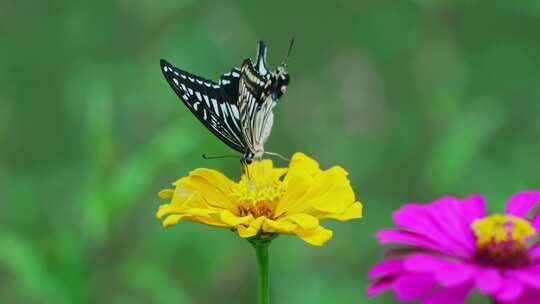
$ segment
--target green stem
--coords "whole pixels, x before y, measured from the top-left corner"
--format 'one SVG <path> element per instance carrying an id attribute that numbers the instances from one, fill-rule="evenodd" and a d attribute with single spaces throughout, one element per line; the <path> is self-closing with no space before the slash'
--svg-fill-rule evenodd
<path id="1" fill-rule="evenodd" d="M 248 239 L 255 249 L 258 264 L 259 284 L 259 304 L 270 304 L 269 295 L 269 257 L 268 248 L 271 241 L 278 235 L 272 234 L 265 235 L 259 235 L 255 237 Z"/>
<path id="2" fill-rule="evenodd" d="M 256 254 L 258 263 L 259 275 L 259 304 L 269 304 L 269 257 L 268 252 L 269 242 L 261 246 L 255 246 Z"/>

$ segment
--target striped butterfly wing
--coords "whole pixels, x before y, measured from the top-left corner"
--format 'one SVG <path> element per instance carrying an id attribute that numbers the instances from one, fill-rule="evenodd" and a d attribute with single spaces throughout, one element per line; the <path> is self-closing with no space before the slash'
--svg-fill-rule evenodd
<path id="1" fill-rule="evenodd" d="M 270 133 L 273 122 L 273 115 L 272 110 L 276 103 L 270 98 L 266 98 L 264 93 L 267 86 L 268 79 L 257 70 L 253 65 L 250 59 L 245 59 L 242 65 L 239 83 L 239 92 L 238 105 L 240 109 L 240 120 L 243 134 L 247 147 L 251 153 L 256 155 L 264 151 L 264 145 Z"/>
<path id="2" fill-rule="evenodd" d="M 237 105 L 239 86 L 240 73 L 240 69 L 234 67 L 231 71 L 222 75 L 219 82 L 220 87 L 224 90 L 229 102 Z"/>
<path id="3" fill-rule="evenodd" d="M 178 96 L 188 108 L 205 126 L 208 129 L 223 142 L 233 149 L 243 153 L 246 153 L 246 146 L 241 129 L 240 116 L 239 110 L 237 105 L 240 71 L 236 68 L 221 77 L 219 83 L 209 80 L 179 69 L 162 59 L 160 62 L 163 74 L 168 83 Z"/>

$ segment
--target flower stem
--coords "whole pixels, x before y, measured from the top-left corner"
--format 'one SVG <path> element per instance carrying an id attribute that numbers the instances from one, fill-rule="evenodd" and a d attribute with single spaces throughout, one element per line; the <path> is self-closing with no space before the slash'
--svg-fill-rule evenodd
<path id="1" fill-rule="evenodd" d="M 248 239 L 255 249 L 258 264 L 259 284 L 259 304 L 270 304 L 269 295 L 269 257 L 268 248 L 272 239 L 276 236 L 274 235 L 267 236 L 259 236 Z"/>
<path id="2" fill-rule="evenodd" d="M 257 257 L 259 272 L 259 304 L 269 304 L 269 259 L 268 250 L 269 242 L 266 245 L 260 246 L 255 247 Z"/>

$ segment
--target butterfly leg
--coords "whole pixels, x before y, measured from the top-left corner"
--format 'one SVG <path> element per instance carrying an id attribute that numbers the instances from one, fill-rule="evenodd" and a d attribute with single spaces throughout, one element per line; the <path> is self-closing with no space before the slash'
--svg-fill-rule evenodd
<path id="1" fill-rule="evenodd" d="M 242 175 L 246 175 L 250 180 L 249 167 L 247 161 L 243 158 L 240 160 Z"/>

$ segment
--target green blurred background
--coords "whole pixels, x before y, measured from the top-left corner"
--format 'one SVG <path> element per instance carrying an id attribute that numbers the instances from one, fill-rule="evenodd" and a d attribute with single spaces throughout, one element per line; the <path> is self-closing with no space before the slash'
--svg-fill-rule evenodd
<path id="1" fill-rule="evenodd" d="M 203 1 L 191 0 L 141 1 L 17 1 L 1 0 L 0 13 L 0 303 L 254 303 L 256 298 L 256 265 L 252 247 L 231 232 L 185 222 L 172 229 L 164 230 L 154 216 L 159 204 L 156 193 L 194 168 L 205 166 L 221 170 L 236 178 L 239 172 L 237 160 L 204 161 L 200 153 L 227 154 L 231 151 L 205 130 L 178 99 L 163 78 L 157 61 L 164 57 L 179 67 L 213 79 L 255 53 L 257 40 L 264 39 L 269 46 L 269 64 L 274 69 L 284 55 L 292 35 L 297 41 L 288 65 L 292 84 L 275 112 L 276 122 L 266 149 L 288 155 L 300 150 L 319 160 L 324 168 L 338 163 L 348 169 L 356 194 L 366 207 L 363 220 L 326 224 L 334 230 L 334 238 L 321 248 L 311 247 L 295 237 L 281 236 L 271 246 L 271 275 L 273 303 L 394 303 L 391 294 L 365 299 L 366 271 L 383 253 L 372 235 L 377 229 L 391 225 L 390 212 L 409 201 L 427 202 L 445 194 L 463 195 L 485 193 L 492 210 L 501 210 L 506 197 L 521 189 L 538 187 L 540 112 L 540 2 L 533 0 L 509 1 L 378 0 L 364 1 Z"/>

